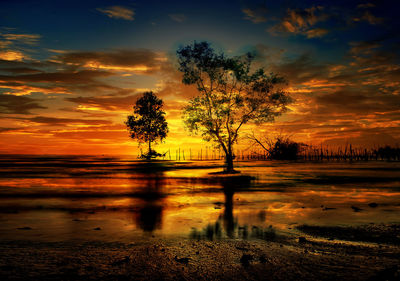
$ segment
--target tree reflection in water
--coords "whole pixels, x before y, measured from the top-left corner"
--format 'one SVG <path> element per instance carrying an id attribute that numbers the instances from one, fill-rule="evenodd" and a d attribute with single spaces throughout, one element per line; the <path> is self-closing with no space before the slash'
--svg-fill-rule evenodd
<path id="1" fill-rule="evenodd" d="M 211 240 L 215 238 L 217 239 L 225 237 L 230 238 L 241 238 L 246 239 L 248 236 L 255 237 L 267 240 L 271 240 L 275 239 L 275 230 L 271 227 L 264 229 L 252 226 L 250 230 L 247 225 L 240 226 L 237 219 L 234 215 L 233 208 L 234 210 L 234 196 L 235 192 L 239 192 L 250 188 L 252 178 L 248 176 L 235 176 L 233 177 L 228 177 L 220 179 L 220 182 L 225 199 L 223 212 L 215 223 L 206 225 L 208 226 L 202 230 L 193 229 L 190 235 L 191 238 L 196 239 L 207 239 Z"/>
<path id="2" fill-rule="evenodd" d="M 135 222 L 136 226 L 146 232 L 152 232 L 157 229 L 161 229 L 162 225 L 163 206 L 164 196 L 163 189 L 165 185 L 165 177 L 163 171 L 158 171 L 156 172 L 143 174 L 145 184 L 142 189 L 137 195 L 143 201 L 137 206 L 137 212 L 135 212 Z"/>
<path id="3" fill-rule="evenodd" d="M 232 182 L 227 181 L 222 183 L 223 190 L 225 199 L 225 205 L 224 209 L 223 218 L 224 229 L 226 233 L 229 238 L 234 238 L 235 225 L 236 225 L 233 214 L 233 197 L 235 192 L 235 188 L 237 188 L 236 184 Z"/>

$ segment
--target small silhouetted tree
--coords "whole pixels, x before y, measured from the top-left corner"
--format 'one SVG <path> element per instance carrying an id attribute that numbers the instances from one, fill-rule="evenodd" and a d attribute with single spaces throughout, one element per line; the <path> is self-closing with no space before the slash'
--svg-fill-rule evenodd
<path id="1" fill-rule="evenodd" d="M 265 138 L 255 136 L 254 132 L 251 134 L 247 135 L 247 138 L 252 141 L 252 144 L 259 146 L 264 149 L 267 154 L 268 158 L 272 160 L 295 160 L 299 158 L 300 154 L 307 146 L 306 144 L 293 141 L 289 136 L 279 135 L 274 138 L 264 137 Z"/>
<path id="2" fill-rule="evenodd" d="M 147 159 L 155 158 L 162 155 L 151 149 L 151 144 L 162 140 L 166 138 L 168 131 L 168 125 L 165 118 L 165 113 L 162 109 L 163 105 L 163 101 L 156 96 L 153 92 L 145 92 L 136 102 L 133 108 L 133 115 L 129 115 L 125 123 L 132 139 L 136 139 L 139 143 L 148 143 L 148 153 L 141 156 Z"/>
<path id="3" fill-rule="evenodd" d="M 190 132 L 200 132 L 205 140 L 214 142 L 222 148 L 226 156 L 226 169 L 227 173 L 234 172 L 233 163 L 234 156 L 233 145 L 237 142 L 240 130 L 244 124 L 252 121 L 257 123 L 271 121 L 286 110 L 286 106 L 290 99 L 282 89 L 277 86 L 285 82 L 283 78 L 274 74 L 266 74 L 263 68 L 252 69 L 252 62 L 255 57 L 250 54 L 240 57 L 229 58 L 222 54 L 215 53 L 208 42 L 196 43 L 182 47 L 177 50 L 177 54 L 179 62 L 179 69 L 183 74 L 182 83 L 190 85 L 196 85 L 199 95 L 191 99 L 183 111 L 183 119 Z"/>

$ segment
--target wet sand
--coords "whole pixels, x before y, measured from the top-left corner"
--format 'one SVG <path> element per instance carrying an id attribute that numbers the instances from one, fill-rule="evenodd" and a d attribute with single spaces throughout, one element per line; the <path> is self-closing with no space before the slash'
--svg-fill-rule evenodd
<path id="1" fill-rule="evenodd" d="M 212 240 L 174 239 L 150 237 L 133 243 L 105 242 L 47 242 L 19 241 L 0 241 L 0 280 L 400 280 L 400 250 L 399 245 L 350 243 L 336 240 L 332 241 L 302 237 L 277 237 L 275 241 L 267 241 L 259 239 L 240 240 L 234 239 Z"/>

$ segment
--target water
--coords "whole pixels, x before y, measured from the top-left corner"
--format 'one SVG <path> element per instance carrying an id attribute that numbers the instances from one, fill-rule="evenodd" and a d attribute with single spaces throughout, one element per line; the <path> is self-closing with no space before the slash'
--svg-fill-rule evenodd
<path id="1" fill-rule="evenodd" d="M 178 162 L 160 161 L 151 164 L 123 157 L 117 158 L 79 156 L 0 156 L 0 240 L 30 240 L 53 241 L 88 240 L 117 241 L 128 242 L 149 236 L 245 238 L 253 234 L 278 233 L 292 234 L 297 232 L 295 227 L 302 224 L 325 225 L 359 225 L 373 223 L 400 223 L 400 162 L 362 162 L 352 163 L 336 162 L 314 163 L 258 161 L 234 163 L 241 174 L 230 180 L 221 180 L 219 176 L 209 174 L 222 170 L 223 161 Z"/>

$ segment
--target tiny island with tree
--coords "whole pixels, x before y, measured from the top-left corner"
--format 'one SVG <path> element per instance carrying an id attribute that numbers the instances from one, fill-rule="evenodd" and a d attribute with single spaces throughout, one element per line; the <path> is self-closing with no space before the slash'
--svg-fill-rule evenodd
<path id="1" fill-rule="evenodd" d="M 152 92 L 146 92 L 138 99 L 133 107 L 133 114 L 128 116 L 125 122 L 131 138 L 137 140 L 139 144 L 145 143 L 148 144 L 148 152 L 141 155 L 141 158 L 149 160 L 163 155 L 152 149 L 151 144 L 165 139 L 169 130 L 165 117 L 165 113 L 162 109 L 163 105 L 163 101 Z"/>

